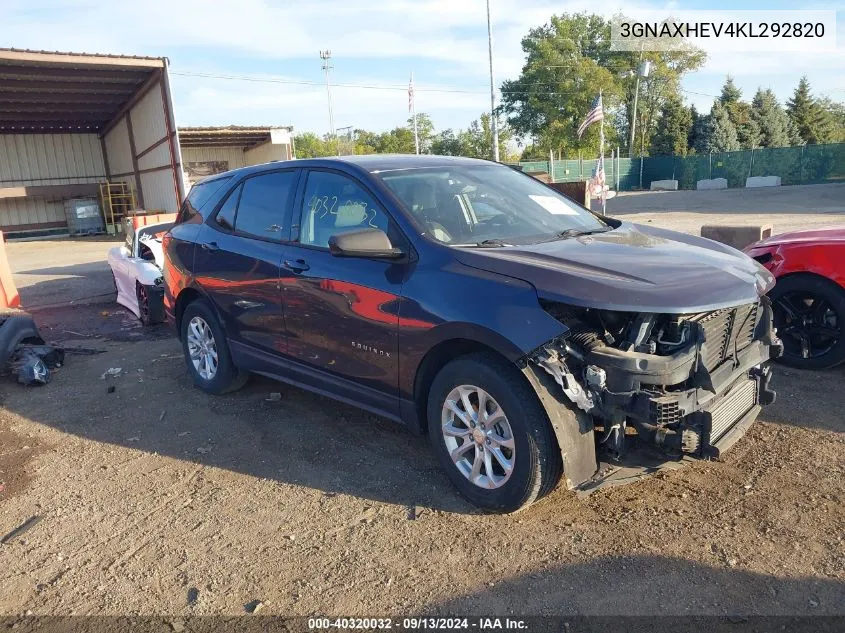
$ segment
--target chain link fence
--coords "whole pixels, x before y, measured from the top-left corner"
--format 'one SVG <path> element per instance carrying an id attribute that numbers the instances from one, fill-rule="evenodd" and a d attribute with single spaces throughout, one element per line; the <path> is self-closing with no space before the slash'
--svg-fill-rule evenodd
<path id="1" fill-rule="evenodd" d="M 618 191 L 648 190 L 653 180 L 678 180 L 679 189 L 696 189 L 698 180 L 726 178 L 729 188 L 745 187 L 746 178 L 754 176 L 780 176 L 783 185 L 813 184 L 845 182 L 845 144 L 829 144 L 750 150 L 681 156 L 651 156 L 640 158 L 605 158 L 606 183 Z M 553 167 L 553 181 L 568 182 L 589 179 L 597 165 L 598 159 L 576 160 L 554 160 Z M 526 161 L 519 163 L 524 172 L 532 174 L 550 174 L 550 161 Z"/>

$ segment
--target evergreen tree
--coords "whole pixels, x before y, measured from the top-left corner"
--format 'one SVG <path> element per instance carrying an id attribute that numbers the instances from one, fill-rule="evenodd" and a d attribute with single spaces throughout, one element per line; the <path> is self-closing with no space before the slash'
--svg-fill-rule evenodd
<path id="1" fill-rule="evenodd" d="M 654 155 L 663 154 L 686 155 L 688 150 L 689 138 L 692 127 L 692 115 L 677 96 L 673 96 L 665 101 L 661 108 L 657 129 L 652 139 L 650 153 Z"/>
<path id="2" fill-rule="evenodd" d="M 830 143 L 834 135 L 834 126 L 830 115 L 811 94 L 809 82 L 806 76 L 803 76 L 794 92 L 792 97 L 787 104 L 787 113 L 792 120 L 802 141 L 808 144 Z"/>
<path id="3" fill-rule="evenodd" d="M 740 149 L 736 128 L 731 120 L 728 112 L 726 108 L 721 102 L 717 100 L 712 107 L 710 115 L 711 121 L 710 135 L 707 141 L 707 147 L 708 151 L 721 152 L 736 151 Z"/>
<path id="4" fill-rule="evenodd" d="M 694 104 L 689 107 L 690 121 L 690 125 L 687 143 L 689 152 L 696 152 L 697 138 L 696 134 L 698 130 L 699 122 L 701 116 L 698 112 Z"/>
<path id="5" fill-rule="evenodd" d="M 774 93 L 769 89 L 764 91 L 761 87 L 756 93 L 751 105 L 751 117 L 758 127 L 759 131 L 759 147 L 784 147 L 790 145 L 789 124 L 789 118 L 778 102 Z"/>
<path id="6" fill-rule="evenodd" d="M 710 144 L 710 139 L 713 133 L 713 120 L 711 114 L 700 114 L 696 113 L 697 115 L 693 124 L 692 135 L 693 142 L 692 147 L 696 153 L 707 153 L 711 151 Z"/>
<path id="7" fill-rule="evenodd" d="M 721 94 L 719 100 L 722 105 L 727 105 L 731 103 L 735 103 L 740 101 L 742 96 L 742 92 L 735 84 L 732 76 L 728 75 L 725 83 L 722 88 Z"/>

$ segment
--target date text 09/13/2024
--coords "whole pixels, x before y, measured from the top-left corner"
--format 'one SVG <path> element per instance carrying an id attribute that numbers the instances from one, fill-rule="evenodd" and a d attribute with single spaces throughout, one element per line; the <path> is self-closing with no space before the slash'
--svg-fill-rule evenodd
<path id="1" fill-rule="evenodd" d="M 399 619 L 389 618 L 358 618 L 354 617 L 346 618 L 342 617 L 338 618 L 308 618 L 308 631 L 338 629 L 371 629 L 424 630 L 526 630 L 528 626 L 525 620 L 517 618 L 483 617 L 407 617 Z"/>

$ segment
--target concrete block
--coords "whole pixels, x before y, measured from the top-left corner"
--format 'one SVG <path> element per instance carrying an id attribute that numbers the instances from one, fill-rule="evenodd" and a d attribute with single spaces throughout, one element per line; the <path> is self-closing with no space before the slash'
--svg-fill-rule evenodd
<path id="1" fill-rule="evenodd" d="M 768 187 L 773 186 L 781 186 L 781 177 L 777 176 L 758 176 L 756 177 L 750 177 L 746 179 L 746 188 Z"/>
<path id="2" fill-rule="evenodd" d="M 707 238 L 727 245 L 740 250 L 753 243 L 771 236 L 773 228 L 772 224 L 763 224 L 761 225 L 731 226 L 723 225 L 706 225 L 701 227 L 701 237 Z"/>
<path id="3" fill-rule="evenodd" d="M 678 191 L 678 180 L 656 180 L 651 182 L 650 186 L 650 190 L 655 191 Z"/>
<path id="4" fill-rule="evenodd" d="M 705 179 L 697 181 L 697 190 L 711 190 L 728 189 L 728 184 L 727 179 L 723 178 L 716 178 L 714 179 Z"/>

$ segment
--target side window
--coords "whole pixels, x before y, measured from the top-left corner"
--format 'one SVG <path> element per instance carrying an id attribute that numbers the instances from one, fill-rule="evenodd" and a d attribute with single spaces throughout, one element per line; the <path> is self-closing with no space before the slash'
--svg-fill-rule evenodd
<path id="1" fill-rule="evenodd" d="M 340 174 L 329 172 L 313 171 L 309 173 L 303 199 L 303 206 L 301 216 L 300 243 L 328 248 L 329 238 L 333 235 L 351 230 L 369 227 L 389 231 L 389 218 L 367 192 L 362 189 L 354 180 Z"/>
<path id="2" fill-rule="evenodd" d="M 223 228 L 230 230 L 234 230 L 235 226 L 235 215 L 242 188 L 242 185 L 233 190 L 220 209 L 215 217 L 216 222 Z"/>
<path id="3" fill-rule="evenodd" d="M 297 172 L 293 171 L 268 173 L 250 178 L 242 185 L 235 226 L 238 233 L 264 238 L 281 239 L 285 213 L 295 189 L 297 180 Z"/>
<path id="4" fill-rule="evenodd" d="M 177 223 L 197 223 L 202 222 L 201 209 L 211 200 L 213 209 L 220 197 L 215 198 L 216 193 L 222 196 L 225 190 L 223 186 L 230 181 L 230 177 L 225 177 L 199 183 L 195 184 L 191 189 L 181 207 L 178 216 Z"/>

